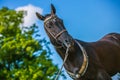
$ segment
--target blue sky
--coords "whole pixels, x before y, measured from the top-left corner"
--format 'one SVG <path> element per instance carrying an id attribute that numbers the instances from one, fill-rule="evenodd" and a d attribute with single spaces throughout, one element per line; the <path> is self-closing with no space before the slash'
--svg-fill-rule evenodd
<path id="1" fill-rule="evenodd" d="M 120 33 L 120 0 L 76 0 L 78 1 L 72 0 L 21 0 L 0 0 L 0 8 L 4 6 L 8 7 L 11 9 L 15 9 L 19 7 L 25 6 L 30 4 L 40 8 L 44 11 L 42 13 L 43 15 L 49 13 L 50 13 L 50 4 L 53 3 L 56 8 L 57 14 L 60 18 L 62 18 L 67 29 L 70 34 L 75 38 L 85 41 L 89 42 L 98 40 L 104 36 L 104 35 L 112 32 L 116 32 Z M 42 35 L 48 39 L 43 28 L 43 22 L 41 21 L 37 21 L 37 23 L 40 27 L 41 31 L 41 35 Z M 60 58 L 54 50 L 53 50 L 54 54 L 55 52 L 54 57 L 53 56 L 55 62 L 60 62 L 60 65 L 62 62 Z M 54 48 L 50 48 L 52 49 Z M 69 78 L 68 80 L 70 80 Z"/>
<path id="2" fill-rule="evenodd" d="M 112 32 L 120 32 L 120 1 L 118 0 L 81 0 L 77 1 L 69 0 L 23 0 L 25 1 L 17 0 L 1 0 L 0 3 L 0 7 L 3 6 L 7 6 L 12 9 L 14 9 L 18 7 L 23 6 L 30 4 L 31 4 L 35 6 L 39 7 L 43 9 L 43 14 L 49 13 L 50 11 L 50 3 L 52 2 L 55 6 L 57 10 L 57 15 L 61 17 L 64 21 L 64 23 L 68 31 L 73 37 L 78 38 L 82 40 L 89 41 L 95 41 L 99 39 L 106 34 Z"/>

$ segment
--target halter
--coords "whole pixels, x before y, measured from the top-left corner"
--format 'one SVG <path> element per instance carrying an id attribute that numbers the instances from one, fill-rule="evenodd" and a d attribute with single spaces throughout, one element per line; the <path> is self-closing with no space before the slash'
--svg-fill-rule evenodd
<path id="1" fill-rule="evenodd" d="M 56 41 L 58 37 L 62 35 L 60 34 L 64 34 L 62 33 L 67 32 L 66 29 L 64 29 L 57 34 L 55 35 L 52 34 L 48 28 L 47 29 L 45 25 L 45 28 L 52 37 L 53 37 Z M 47 18 L 44 20 L 44 24 L 48 21 L 50 21 L 52 19 L 56 19 L 56 18 L 55 14 L 54 16 L 51 16 Z"/>
<path id="2" fill-rule="evenodd" d="M 78 73 L 76 74 L 73 73 L 68 71 L 67 72 L 73 79 L 77 79 L 84 75 L 88 67 L 88 57 L 86 52 L 82 45 L 79 43 L 78 42 L 76 39 L 75 41 L 78 45 L 82 52 L 83 56 L 83 62 L 81 67 Z M 57 34 L 55 35 L 52 34 L 48 28 L 47 29 L 45 25 L 45 28 L 52 37 L 53 37 L 56 41 L 58 37 L 62 35 L 60 34 L 62 34 L 67 31 L 64 29 Z M 64 61 L 61 68 L 58 73 L 58 74 L 55 79 L 56 80 L 58 79 L 56 78 L 58 78 L 61 71 L 65 62 L 66 61 L 69 54 L 68 55 L 69 48 L 68 46 L 65 54 L 65 56 Z M 52 20 L 50 19 L 54 19 L 57 17 L 53 16 L 51 16 L 49 17 L 44 20 L 44 24 L 48 21 Z M 56 48 L 60 48 L 63 46 L 58 46 L 60 47 L 56 47 Z"/>

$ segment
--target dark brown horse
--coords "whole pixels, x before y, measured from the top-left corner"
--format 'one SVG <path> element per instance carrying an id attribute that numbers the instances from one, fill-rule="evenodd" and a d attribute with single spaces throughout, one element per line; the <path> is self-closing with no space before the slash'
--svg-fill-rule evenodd
<path id="1" fill-rule="evenodd" d="M 98 41 L 89 43 L 87 42 L 82 41 L 75 39 L 72 38 L 68 33 L 65 28 L 62 20 L 55 15 L 56 11 L 54 6 L 52 4 L 51 7 L 51 14 L 46 14 L 48 15 L 43 16 L 38 13 L 36 13 L 36 14 L 39 19 L 44 21 L 44 26 L 45 30 L 47 33 L 52 43 L 55 47 L 55 48 L 63 60 L 64 60 L 65 56 L 65 53 L 68 45 L 70 45 L 69 51 L 68 54 L 69 54 L 67 59 L 64 65 L 65 68 L 70 76 L 72 76 L 73 79 L 78 80 L 112 80 L 111 77 L 113 75 L 120 71 L 120 34 L 116 33 L 112 33 L 108 34 Z"/>

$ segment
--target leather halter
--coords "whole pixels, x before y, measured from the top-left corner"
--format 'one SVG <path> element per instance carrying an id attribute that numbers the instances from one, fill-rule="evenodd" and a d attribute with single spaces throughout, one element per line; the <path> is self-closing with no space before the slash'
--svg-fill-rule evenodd
<path id="1" fill-rule="evenodd" d="M 67 71 L 67 72 L 73 79 L 77 79 L 81 77 L 85 74 L 88 67 L 88 58 L 87 53 L 81 44 L 76 40 L 74 41 L 77 43 L 81 50 L 83 55 L 83 62 L 81 67 L 78 73 L 77 74 Z"/>
<path id="2" fill-rule="evenodd" d="M 52 34 L 48 28 L 47 29 L 45 25 L 45 28 L 52 37 L 53 37 L 56 41 L 58 37 L 65 32 L 67 31 L 64 29 L 57 34 L 55 35 Z M 44 24 L 48 21 L 52 19 L 55 19 L 55 16 L 51 16 L 49 17 L 44 20 Z"/>

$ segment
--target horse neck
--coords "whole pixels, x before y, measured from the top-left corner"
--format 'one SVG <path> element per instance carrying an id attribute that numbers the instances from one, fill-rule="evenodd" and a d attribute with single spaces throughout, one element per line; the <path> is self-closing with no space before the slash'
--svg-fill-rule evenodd
<path id="1" fill-rule="evenodd" d="M 82 52 L 79 47 L 77 43 L 76 44 L 75 40 L 73 40 L 74 42 L 73 41 L 74 45 L 71 46 L 68 50 L 69 50 L 68 53 L 69 54 L 68 59 L 70 61 L 74 59 L 75 58 L 76 60 L 79 56 L 80 59 L 82 56 Z M 56 50 L 63 60 L 65 57 L 65 56 L 67 48 L 60 47 L 62 48 L 56 48 Z"/>

